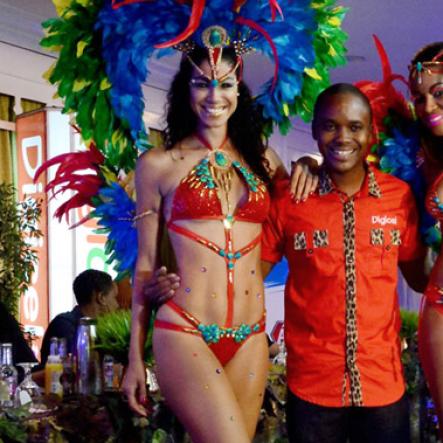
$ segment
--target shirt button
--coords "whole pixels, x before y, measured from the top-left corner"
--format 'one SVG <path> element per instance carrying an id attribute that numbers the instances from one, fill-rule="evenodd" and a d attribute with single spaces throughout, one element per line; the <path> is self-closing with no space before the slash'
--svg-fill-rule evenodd
<path id="1" fill-rule="evenodd" d="M 308 249 L 307 252 L 308 254 L 312 254 L 313 253 L 313 249 Z"/>
<path id="2" fill-rule="evenodd" d="M 387 252 L 388 251 L 391 249 L 390 245 L 387 245 L 386 248 Z"/>

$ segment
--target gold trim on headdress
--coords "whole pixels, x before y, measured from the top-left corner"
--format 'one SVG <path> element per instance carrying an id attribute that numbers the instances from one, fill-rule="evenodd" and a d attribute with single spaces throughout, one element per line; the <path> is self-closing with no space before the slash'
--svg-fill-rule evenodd
<path id="1" fill-rule="evenodd" d="M 410 77 L 417 79 L 417 83 L 420 84 L 422 83 L 422 73 L 424 72 L 428 74 L 443 73 L 443 50 L 442 50 L 429 61 L 419 61 L 415 63 L 409 65 Z M 418 52 L 422 52 L 425 48 L 424 48 Z"/>
<path id="2" fill-rule="evenodd" d="M 201 36 L 202 43 L 208 52 L 208 58 L 211 69 L 211 77 L 205 74 L 197 64 L 192 59 L 190 55 L 197 45 L 193 40 L 187 40 L 173 47 L 184 53 L 194 68 L 198 71 L 200 75 L 208 79 L 213 87 L 224 81 L 227 77 L 237 70 L 241 63 L 241 58 L 243 55 L 253 51 L 254 49 L 248 46 L 246 39 L 236 40 L 231 41 L 227 31 L 224 27 L 217 25 L 207 27 L 202 33 Z M 227 47 L 232 47 L 237 57 L 236 63 L 227 73 L 220 77 L 218 72 L 220 63 L 222 59 L 223 49 Z"/>

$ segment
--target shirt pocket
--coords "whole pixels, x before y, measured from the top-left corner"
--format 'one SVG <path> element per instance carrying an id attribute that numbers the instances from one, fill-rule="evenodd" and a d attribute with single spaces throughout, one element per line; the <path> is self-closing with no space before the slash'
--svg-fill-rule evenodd
<path id="1" fill-rule="evenodd" d="M 369 270 L 374 274 L 379 274 L 391 268 L 393 269 L 397 267 L 398 253 L 398 248 L 401 244 L 401 233 L 399 229 L 376 227 L 378 228 L 371 228 L 369 232 L 369 246 L 364 254 L 366 264 Z"/>
<path id="2" fill-rule="evenodd" d="M 294 269 L 298 269 L 295 273 L 298 279 L 314 279 L 318 278 L 319 273 L 324 277 L 329 277 L 337 274 L 337 266 L 340 266 L 340 261 L 337 260 L 337 251 L 333 251 L 331 243 L 330 231 L 322 227 L 308 227 L 300 226 L 300 229 L 293 233 L 291 258 Z"/>
<path id="3" fill-rule="evenodd" d="M 310 255 L 314 253 L 314 249 L 325 248 L 329 248 L 329 233 L 327 229 L 311 229 L 307 230 L 299 231 L 293 234 L 293 249 L 296 251 L 305 251 L 306 255 Z"/>

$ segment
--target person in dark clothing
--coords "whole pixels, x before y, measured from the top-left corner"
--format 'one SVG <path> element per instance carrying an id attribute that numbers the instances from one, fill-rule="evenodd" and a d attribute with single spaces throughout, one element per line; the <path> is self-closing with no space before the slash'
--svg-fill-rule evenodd
<path id="1" fill-rule="evenodd" d="M 22 329 L 16 319 L 6 308 L 4 304 L 0 301 L 0 343 L 12 343 L 12 354 L 13 364 L 15 365 L 22 362 L 37 362 L 37 359 L 34 353 L 24 338 Z"/>
<path id="2" fill-rule="evenodd" d="M 118 293 L 117 286 L 113 281 L 110 275 L 105 272 L 93 269 L 89 269 L 79 274 L 75 279 L 73 283 L 73 290 L 78 305 L 71 311 L 59 314 L 50 322 L 44 336 L 41 349 L 41 362 L 40 369 L 45 366 L 50 350 L 50 339 L 54 337 L 66 339 L 68 352 L 73 352 L 75 347 L 76 331 L 81 317 L 90 317 L 94 318 L 101 314 L 113 311 L 118 308 L 117 295 Z"/>

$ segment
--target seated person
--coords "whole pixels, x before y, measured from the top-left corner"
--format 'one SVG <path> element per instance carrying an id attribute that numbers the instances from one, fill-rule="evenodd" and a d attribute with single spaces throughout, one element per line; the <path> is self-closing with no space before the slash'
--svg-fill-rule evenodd
<path id="1" fill-rule="evenodd" d="M 89 269 L 79 274 L 75 279 L 73 283 L 73 290 L 78 305 L 71 311 L 59 314 L 51 321 L 45 333 L 42 344 L 41 353 L 41 363 L 40 368 L 45 366 L 49 354 L 50 346 L 51 337 L 66 338 L 67 344 L 67 352 L 73 352 L 75 348 L 76 334 L 80 318 L 85 317 L 90 317 L 94 318 L 101 314 L 113 311 L 118 308 L 117 296 L 118 292 L 117 287 L 110 275 L 105 272 L 93 269 Z"/>
<path id="2" fill-rule="evenodd" d="M 25 339 L 20 325 L 14 316 L 9 312 L 4 304 L 0 301 L 0 343 L 12 343 L 12 356 L 13 364 L 15 365 L 22 362 L 38 362 L 32 350 Z"/>

